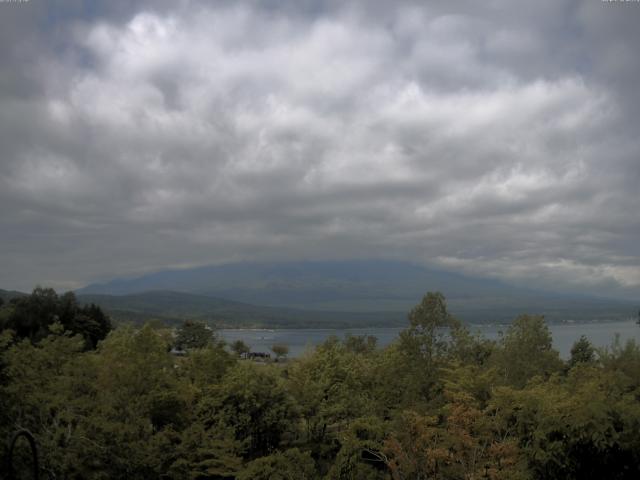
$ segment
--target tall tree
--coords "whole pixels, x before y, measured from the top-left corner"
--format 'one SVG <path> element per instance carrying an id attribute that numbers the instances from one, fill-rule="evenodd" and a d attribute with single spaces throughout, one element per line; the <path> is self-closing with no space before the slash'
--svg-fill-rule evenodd
<path id="1" fill-rule="evenodd" d="M 456 323 L 455 319 L 448 313 L 445 297 L 439 292 L 428 292 L 423 298 L 421 302 L 412 309 L 409 314 L 409 327 L 401 333 L 401 342 L 416 355 L 428 361 L 445 352 L 447 345 L 445 338 L 446 334 L 444 327 L 450 327 Z"/>
<path id="2" fill-rule="evenodd" d="M 271 347 L 271 349 L 276 356 L 277 360 L 283 358 L 287 356 L 289 352 L 289 348 L 287 345 L 283 344 L 276 344 Z"/>
<path id="3" fill-rule="evenodd" d="M 260 458 L 248 463 L 246 467 L 237 475 L 237 480 L 311 480 L 316 479 L 314 465 L 314 461 L 308 453 L 303 453 L 299 449 L 295 448 L 282 452 L 277 452 L 271 455 Z"/>
<path id="4" fill-rule="evenodd" d="M 546 378 L 553 373 L 562 370 L 563 364 L 558 353 L 553 347 L 551 333 L 542 316 L 522 315 L 515 320 L 500 340 L 499 348 L 495 349 L 493 357 L 494 364 L 498 369 L 503 379 L 508 384 L 522 388 L 533 376 L 540 375 Z"/>
<path id="5" fill-rule="evenodd" d="M 240 362 L 230 369 L 220 386 L 212 396 L 206 400 L 200 408 L 202 421 L 213 428 L 230 429 L 234 432 L 237 440 L 245 444 L 245 458 L 252 459 L 272 453 L 280 444 L 285 433 L 293 428 L 297 416 L 293 399 L 284 387 L 282 380 L 270 371 L 247 362 Z"/>
<path id="6" fill-rule="evenodd" d="M 395 369 L 394 380 L 412 386 L 410 390 L 405 391 L 408 395 L 412 389 L 422 400 L 433 400 L 440 392 L 439 379 L 441 369 L 444 365 L 449 345 L 447 328 L 457 324 L 456 320 L 449 314 L 444 296 L 438 292 L 428 292 L 419 304 L 414 307 L 409 314 L 409 327 L 400 333 L 399 352 L 400 356 L 398 360 L 402 365 L 399 369 Z M 399 362 L 394 362 L 397 367 Z"/>
<path id="7" fill-rule="evenodd" d="M 583 335 L 573 344 L 570 353 L 570 358 L 568 362 L 569 369 L 579 364 L 592 364 L 595 360 L 595 349 L 589 340 Z"/>
<path id="8" fill-rule="evenodd" d="M 250 352 L 250 347 L 242 340 L 238 339 L 231 344 L 231 348 L 233 352 L 234 352 L 239 356 L 241 356 Z"/>
<path id="9" fill-rule="evenodd" d="M 203 348 L 212 343 L 215 337 L 213 329 L 203 322 L 187 320 L 186 319 L 176 333 L 175 346 L 182 349 L 188 349 Z"/>
<path id="10" fill-rule="evenodd" d="M 37 342 L 51 333 L 51 326 L 58 321 L 65 331 L 81 335 L 85 339 L 85 349 L 94 349 L 100 340 L 103 340 L 112 329 L 111 321 L 101 308 L 93 304 L 80 307 L 73 292 L 68 292 L 59 297 L 53 289 L 36 287 L 30 295 L 14 299 L 9 312 L 3 323 L 3 328 L 15 330 L 17 338 L 29 338 L 33 343 Z"/>

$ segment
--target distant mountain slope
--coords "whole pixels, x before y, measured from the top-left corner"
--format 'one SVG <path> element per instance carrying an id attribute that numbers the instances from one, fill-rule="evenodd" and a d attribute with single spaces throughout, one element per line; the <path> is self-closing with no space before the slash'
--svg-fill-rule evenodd
<path id="1" fill-rule="evenodd" d="M 6 302 L 12 299 L 17 297 L 26 296 L 27 294 L 22 292 L 16 291 L 11 291 L 0 289 L 0 297 L 2 300 Z"/>
<path id="2" fill-rule="evenodd" d="M 239 263 L 180 270 L 167 270 L 132 279 L 117 279 L 104 284 L 96 284 L 80 289 L 77 293 L 100 293 L 118 295 L 157 290 L 166 290 L 209 295 L 255 304 L 307 308 L 333 309 L 337 305 L 345 305 L 350 310 L 395 310 L 399 308 L 405 310 L 412 305 L 428 290 L 439 290 L 449 297 L 478 297 L 511 295 L 519 290 L 494 280 L 471 278 L 451 273 L 431 270 L 409 263 L 389 261 L 334 261 L 326 262 Z"/>
<path id="3" fill-rule="evenodd" d="M 79 294 L 77 298 L 82 303 L 94 303 L 99 305 L 117 321 L 139 323 L 153 319 L 157 319 L 167 323 L 176 323 L 186 319 L 194 319 L 207 321 L 221 327 L 316 328 L 339 328 L 361 326 L 383 326 L 404 325 L 406 316 L 402 313 L 380 312 L 365 313 L 361 312 L 320 312 L 254 305 L 187 293 L 167 291 L 152 291 L 127 295 Z"/>
<path id="4" fill-rule="evenodd" d="M 313 311 L 314 315 L 320 311 L 333 312 L 391 313 L 395 316 L 407 312 L 428 291 L 444 292 L 453 313 L 470 322 L 507 322 L 520 313 L 543 313 L 551 320 L 610 320 L 633 316 L 635 306 L 629 302 L 591 297 L 540 292 L 514 287 L 495 280 L 475 278 L 452 273 L 428 269 L 411 263 L 391 261 L 325 261 L 320 262 L 303 262 L 237 263 L 180 270 L 167 270 L 131 279 L 117 279 L 104 284 L 94 284 L 78 291 L 79 294 L 103 294 L 120 295 L 162 290 L 228 299 L 264 309 L 255 305 Z"/>

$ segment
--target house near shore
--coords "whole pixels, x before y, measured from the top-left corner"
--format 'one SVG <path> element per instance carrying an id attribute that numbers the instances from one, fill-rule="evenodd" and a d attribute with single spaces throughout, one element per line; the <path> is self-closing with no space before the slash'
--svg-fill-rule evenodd
<path id="1" fill-rule="evenodd" d="M 264 352 L 248 352 L 240 354 L 242 359 L 261 360 L 267 360 L 271 358 L 271 354 Z"/>

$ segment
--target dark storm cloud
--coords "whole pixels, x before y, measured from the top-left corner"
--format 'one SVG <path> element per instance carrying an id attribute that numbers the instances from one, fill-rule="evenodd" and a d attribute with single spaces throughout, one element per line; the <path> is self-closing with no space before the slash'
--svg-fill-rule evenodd
<path id="1" fill-rule="evenodd" d="M 96 279 L 163 268 L 248 259 L 385 257 L 410 259 L 431 265 L 537 285 L 637 297 L 640 287 L 639 206 L 640 163 L 636 113 L 640 105 L 637 89 L 640 4 L 566 1 L 532 2 L 316 2 L 306 1 L 234 2 L 33 2 L 0 4 L 0 175 L 2 286 L 27 289 L 37 282 L 71 288 Z"/>

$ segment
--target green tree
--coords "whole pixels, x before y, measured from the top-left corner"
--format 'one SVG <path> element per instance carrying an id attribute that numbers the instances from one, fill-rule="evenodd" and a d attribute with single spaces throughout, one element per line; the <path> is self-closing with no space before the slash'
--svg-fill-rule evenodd
<path id="1" fill-rule="evenodd" d="M 484 338 L 479 334 L 472 334 L 466 326 L 458 322 L 454 322 L 449 329 L 451 340 L 448 353 L 451 360 L 467 365 L 483 366 L 491 356 L 495 348 L 495 341 Z"/>
<path id="2" fill-rule="evenodd" d="M 344 343 L 347 350 L 354 353 L 366 354 L 374 352 L 376 348 L 377 344 L 377 337 L 370 335 L 360 335 L 362 336 L 347 334 L 344 340 Z"/>
<path id="3" fill-rule="evenodd" d="M 50 325 L 51 334 L 34 346 L 28 338 L 12 344 L 2 353 L 3 359 L 5 380 L 0 387 L 0 397 L 4 402 L 0 428 L 0 437 L 5 438 L 20 428 L 27 428 L 34 434 L 40 447 L 41 463 L 46 468 L 53 468 L 78 479 L 85 463 L 84 453 L 93 451 L 85 436 L 84 419 L 91 415 L 98 406 L 95 401 L 95 372 L 93 368 L 93 356 L 82 352 L 84 345 L 83 337 L 64 334 L 61 324 Z"/>
<path id="4" fill-rule="evenodd" d="M 82 335 L 85 341 L 85 349 L 95 349 L 99 341 L 104 339 L 112 328 L 110 319 L 99 307 L 93 304 L 82 306 L 78 305 L 75 295 L 70 291 L 59 297 L 53 289 L 37 287 L 33 291 L 31 295 L 16 298 L 12 303 L 9 313 L 3 322 L 3 328 L 8 328 L 14 330 L 18 338 L 27 338 L 35 343 L 50 334 L 50 327 L 55 323 L 60 323 L 66 331 Z"/>
<path id="5" fill-rule="evenodd" d="M 231 354 L 226 351 L 221 343 L 214 343 L 204 348 L 194 350 L 187 356 L 181 359 L 180 364 L 179 375 L 186 379 L 190 384 L 204 390 L 213 385 L 219 384 L 229 369 L 235 365 L 236 360 Z"/>
<path id="6" fill-rule="evenodd" d="M 567 376 L 555 375 L 545 381 L 541 376 L 532 381 L 523 389 L 508 387 L 497 387 L 488 410 L 499 426 L 496 431 L 500 434 L 515 435 L 533 477 L 545 480 L 559 479 L 630 479 L 640 477 L 640 458 L 637 435 L 640 415 L 636 400 L 624 393 L 626 383 L 623 378 L 597 367 L 582 364 L 569 371 Z"/>
<path id="7" fill-rule="evenodd" d="M 213 428 L 206 425 L 202 418 L 195 416 L 188 427 L 181 432 L 168 431 L 162 435 L 157 435 L 151 440 L 154 444 L 155 462 L 155 470 L 159 477 L 186 479 L 214 479 L 219 480 L 233 478 L 242 467 L 242 443 L 236 440 L 232 430 L 219 427 Z"/>
<path id="8" fill-rule="evenodd" d="M 251 459 L 270 454 L 279 446 L 284 434 L 292 429 L 297 416 L 292 397 L 285 389 L 282 380 L 265 367 L 246 362 L 240 362 L 228 371 L 221 383 L 201 405 L 199 414 L 206 427 L 230 429 L 234 432 L 236 440 L 244 444 L 246 458 Z"/>
<path id="9" fill-rule="evenodd" d="M 620 340 L 620 336 L 616 334 L 611 346 L 598 350 L 599 358 L 605 370 L 613 374 L 624 377 L 629 389 L 640 389 L 640 345 L 633 339 L 628 340 L 623 344 Z M 640 398 L 640 391 L 637 396 Z"/>
<path id="10" fill-rule="evenodd" d="M 445 297 L 440 292 L 428 292 L 419 304 L 414 307 L 409 314 L 409 327 L 400 334 L 400 341 L 410 354 L 429 363 L 433 362 L 436 358 L 441 356 L 446 352 L 447 346 L 445 327 L 450 327 L 458 322 L 448 313 Z"/>
<path id="11" fill-rule="evenodd" d="M 231 348 L 238 356 L 242 356 L 243 354 L 247 354 L 249 353 L 251 349 L 250 348 L 244 341 L 239 339 L 235 341 L 231 344 Z"/>
<path id="12" fill-rule="evenodd" d="M 287 356 L 289 352 L 289 348 L 287 345 L 283 344 L 274 344 L 271 348 L 271 349 L 276 356 L 277 360 L 283 358 Z"/>
<path id="13" fill-rule="evenodd" d="M 329 339 L 308 356 L 297 360 L 288 370 L 288 382 L 289 390 L 298 403 L 300 412 L 305 423 L 306 436 L 309 441 L 321 444 L 327 440 L 330 429 L 336 430 L 341 425 L 371 409 L 374 402 L 373 386 L 377 377 L 376 366 L 372 359 L 347 351 L 343 344 L 334 337 Z"/>
<path id="14" fill-rule="evenodd" d="M 339 437 L 340 448 L 335 456 L 335 460 L 331 466 L 325 478 L 329 480 L 359 479 L 366 480 L 385 480 L 390 479 L 388 464 L 388 458 L 385 453 L 385 441 L 389 427 L 388 423 L 374 416 L 366 416 L 354 420 Z"/>
<path id="15" fill-rule="evenodd" d="M 214 331 L 205 323 L 196 321 L 186 320 L 176 332 L 175 346 L 180 349 L 190 349 L 203 348 L 212 343 L 215 337 Z"/>
<path id="16" fill-rule="evenodd" d="M 45 337 L 49 334 L 49 326 L 59 320 L 59 300 L 57 294 L 53 289 L 37 287 L 33 290 L 32 295 L 16 298 L 13 304 L 13 309 L 12 314 L 5 324 L 5 328 L 9 328 L 15 331 L 18 338 L 28 338 L 34 343 Z"/>
<path id="17" fill-rule="evenodd" d="M 570 358 L 567 364 L 570 368 L 582 363 L 591 364 L 595 362 L 595 349 L 589 340 L 583 335 L 573 344 L 570 353 Z"/>
<path id="18" fill-rule="evenodd" d="M 277 452 L 271 455 L 259 458 L 248 463 L 246 467 L 236 476 L 237 480 L 311 480 L 316 478 L 314 461 L 308 453 L 301 452 L 298 448 L 294 448 L 281 452 Z"/>
<path id="19" fill-rule="evenodd" d="M 539 374 L 547 379 L 552 373 L 561 371 L 563 365 L 558 352 L 552 347 L 552 336 L 542 316 L 521 315 L 514 321 L 500 340 L 498 345 L 493 354 L 493 361 L 505 383 L 519 387 L 523 387 L 531 378 Z"/>
<path id="20" fill-rule="evenodd" d="M 437 398 L 442 392 L 442 387 L 440 383 L 441 370 L 446 361 L 447 353 L 450 347 L 448 335 L 448 329 L 457 324 L 456 320 L 449 314 L 444 296 L 438 292 L 428 292 L 419 304 L 414 307 L 409 314 L 409 327 L 401 332 L 399 336 L 399 347 L 391 364 L 391 376 L 390 381 L 399 386 L 399 390 L 406 401 L 431 401 Z M 402 385 L 409 386 L 406 390 Z"/>

